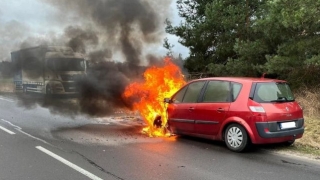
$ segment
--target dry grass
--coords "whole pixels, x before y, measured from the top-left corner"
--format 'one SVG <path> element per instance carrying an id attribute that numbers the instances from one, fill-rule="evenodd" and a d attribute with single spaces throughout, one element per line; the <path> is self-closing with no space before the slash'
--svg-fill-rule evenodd
<path id="1" fill-rule="evenodd" d="M 300 145 L 310 146 L 315 148 L 316 149 L 320 149 L 320 92 L 320 88 L 306 89 L 308 88 L 303 88 L 301 89 L 295 93 L 296 99 L 302 107 L 304 111 L 305 121 L 305 132 L 303 138 L 297 140 L 297 144 Z"/>
<path id="2" fill-rule="evenodd" d="M 13 92 L 14 88 L 14 86 L 12 82 L 12 79 L 6 79 L 0 78 L 0 92 Z"/>
<path id="3" fill-rule="evenodd" d="M 317 118 L 313 118 L 305 117 L 305 132 L 302 138 L 297 140 L 297 143 L 303 145 L 314 147 L 316 149 L 320 149 L 320 118 L 316 119 Z"/>

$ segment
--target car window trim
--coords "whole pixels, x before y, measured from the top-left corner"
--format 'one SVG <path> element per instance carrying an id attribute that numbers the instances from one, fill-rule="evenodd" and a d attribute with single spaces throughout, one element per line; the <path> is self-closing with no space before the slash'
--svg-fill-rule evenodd
<path id="1" fill-rule="evenodd" d="M 206 91 L 209 81 L 206 81 L 204 85 L 202 91 L 201 89 L 200 96 L 198 98 L 198 103 L 202 103 L 203 101 L 204 95 Z"/>

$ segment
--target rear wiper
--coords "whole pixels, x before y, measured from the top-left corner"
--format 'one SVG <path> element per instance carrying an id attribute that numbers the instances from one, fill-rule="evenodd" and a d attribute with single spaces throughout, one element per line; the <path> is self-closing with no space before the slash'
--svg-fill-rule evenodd
<path id="1" fill-rule="evenodd" d="M 276 100 L 272 100 L 269 102 L 289 102 L 287 98 L 285 97 L 278 97 L 278 99 Z"/>

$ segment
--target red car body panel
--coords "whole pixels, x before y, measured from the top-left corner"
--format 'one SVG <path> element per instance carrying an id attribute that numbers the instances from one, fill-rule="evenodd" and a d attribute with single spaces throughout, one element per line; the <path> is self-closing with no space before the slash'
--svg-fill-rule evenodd
<path id="1" fill-rule="evenodd" d="M 195 132 L 198 133 L 206 135 L 212 135 L 216 136 L 219 132 L 220 127 L 225 118 L 228 113 L 229 109 L 231 103 L 214 103 L 216 104 L 208 103 L 198 103 L 194 111 L 195 115 Z"/>
<path id="2" fill-rule="evenodd" d="M 170 114 L 169 119 L 171 119 L 171 125 L 174 127 L 176 127 L 176 131 L 177 131 L 183 130 L 184 132 L 193 133 L 194 133 L 194 112 L 192 111 L 192 107 L 194 107 L 196 103 L 186 103 L 182 104 L 170 106 L 167 109 L 168 114 Z"/>
<path id="3" fill-rule="evenodd" d="M 232 83 L 238 83 L 242 85 L 239 94 L 233 102 L 228 102 L 206 103 L 202 102 L 192 103 L 177 103 L 179 104 L 169 103 L 168 108 L 168 124 L 175 134 L 185 134 L 218 140 L 224 140 L 224 131 L 227 126 L 232 123 L 236 123 L 241 125 L 245 128 L 250 139 L 253 144 L 276 143 L 290 141 L 299 138 L 301 138 L 304 131 L 304 123 L 302 110 L 298 103 L 294 101 L 290 102 L 277 102 L 261 103 L 253 101 L 250 97 L 253 90 L 253 86 L 258 83 L 286 83 L 285 81 L 279 80 L 259 78 L 237 78 L 224 77 L 220 78 L 208 78 L 191 81 L 186 86 L 197 81 L 224 81 Z M 282 127 L 284 122 L 293 122 L 296 124 L 296 128 L 286 129 Z M 264 109 L 265 112 L 254 112 L 249 108 L 253 106 Z M 180 123 L 174 120 L 180 120 Z"/>

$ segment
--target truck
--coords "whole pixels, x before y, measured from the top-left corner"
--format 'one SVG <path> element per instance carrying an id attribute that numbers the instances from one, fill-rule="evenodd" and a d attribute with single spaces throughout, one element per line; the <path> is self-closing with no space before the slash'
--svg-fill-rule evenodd
<path id="1" fill-rule="evenodd" d="M 55 94 L 76 94 L 80 91 L 76 81 L 86 75 L 86 64 L 85 57 L 79 53 L 75 53 L 71 47 L 39 45 L 41 46 L 32 47 L 18 50 L 18 51 L 11 52 L 11 58 L 14 69 L 14 75 L 13 80 L 17 91 L 23 91 L 24 93 L 31 92 L 50 95 Z"/>

